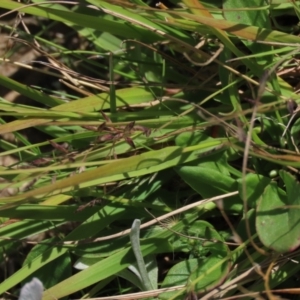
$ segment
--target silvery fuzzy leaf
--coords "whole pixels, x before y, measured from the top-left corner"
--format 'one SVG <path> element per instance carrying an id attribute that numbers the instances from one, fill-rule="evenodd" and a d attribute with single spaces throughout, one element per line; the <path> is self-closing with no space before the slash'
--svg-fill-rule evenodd
<path id="1" fill-rule="evenodd" d="M 33 278 L 29 283 L 25 284 L 21 290 L 20 295 L 18 300 L 41 300 L 42 298 L 43 290 L 43 286 L 42 282 L 38 279 L 37 278 Z"/>

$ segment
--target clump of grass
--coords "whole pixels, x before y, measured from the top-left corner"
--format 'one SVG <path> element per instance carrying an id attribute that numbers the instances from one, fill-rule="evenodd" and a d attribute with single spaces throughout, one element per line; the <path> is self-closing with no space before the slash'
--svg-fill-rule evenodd
<path id="1" fill-rule="evenodd" d="M 295 277 L 299 267 L 291 258 L 297 260 L 299 207 L 298 174 L 299 163 L 298 136 L 297 72 L 299 37 L 294 34 L 299 16 L 298 2 L 269 4 L 257 0 L 251 8 L 246 1 L 226 1 L 221 9 L 217 4 L 185 0 L 181 3 L 161 3 L 154 9 L 153 4 L 134 0 L 130 2 L 88 0 L 78 3 L 55 1 L 47 3 L 36 1 L 26 5 L 10 1 L 1 1 L 0 7 L 5 10 L 0 17 L 11 19 L 2 27 L 7 43 L 1 57 L 2 66 L 15 66 L 20 75 L 7 72 L 0 75 L 0 85 L 4 88 L 0 101 L 1 127 L 1 157 L 12 158 L 0 167 L 1 222 L 0 235 L 3 275 L 0 292 L 18 294 L 18 287 L 33 277 L 39 278 L 45 287 L 43 300 L 68 296 L 89 298 L 122 295 L 165 299 L 258 297 L 265 293 L 271 300 L 275 293 L 295 293 Z M 156 261 L 156 256 L 165 254 L 175 259 L 167 267 Z M 295 18 L 295 24 L 282 25 L 289 14 Z M 134 235 L 131 225 L 140 223 L 141 233 Z M 166 226 L 163 220 L 172 215 L 180 216 Z M 17 250 L 23 253 L 18 261 L 13 259 Z M 22 59 L 25 52 L 30 59 Z"/>

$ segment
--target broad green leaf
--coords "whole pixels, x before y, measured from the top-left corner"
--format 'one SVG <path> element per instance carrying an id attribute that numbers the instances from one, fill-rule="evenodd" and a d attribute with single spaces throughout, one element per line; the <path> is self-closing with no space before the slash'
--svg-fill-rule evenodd
<path id="1" fill-rule="evenodd" d="M 261 28 L 270 28 L 267 6 L 268 4 L 266 0 L 252 0 L 250 4 L 249 1 L 245 0 L 223 0 L 224 15 L 226 19 L 232 21 L 240 23 L 240 24 L 253 25 L 257 26 Z M 263 10 L 263 5 L 265 7 Z"/>
<path id="2" fill-rule="evenodd" d="M 268 178 L 258 174 L 249 173 L 245 178 L 242 178 L 237 180 L 239 185 L 239 193 L 242 200 L 243 198 L 243 186 L 241 185 L 245 184 L 246 186 L 246 197 L 248 204 L 249 207 L 253 208 L 257 206 L 257 203 L 265 188 L 269 184 L 271 180 Z"/>
<path id="3" fill-rule="evenodd" d="M 224 276 L 229 270 L 227 262 L 222 264 L 222 259 L 215 257 L 210 257 L 204 260 L 200 259 L 191 259 L 184 261 L 180 262 L 170 269 L 166 278 L 162 284 L 163 288 L 176 286 L 179 285 L 184 285 L 188 283 L 196 280 L 198 281 L 193 288 L 197 293 L 206 290 L 206 291 L 210 289 L 219 284 L 221 280 L 224 280 Z M 173 299 L 172 297 L 175 293 L 168 292 L 163 294 L 159 296 L 159 299 Z"/>
<path id="4" fill-rule="evenodd" d="M 199 143 L 209 139 L 214 140 L 206 135 L 206 134 L 201 131 L 196 131 L 194 132 L 185 132 L 178 135 L 175 140 L 176 145 L 179 146 L 184 147 L 198 144 Z"/>
<path id="5" fill-rule="evenodd" d="M 283 171 L 279 171 L 280 175 L 284 182 L 286 187 L 286 196 L 277 186 L 274 182 L 267 186 L 264 193 L 261 198 L 257 208 L 256 226 L 259 237 L 262 243 L 267 247 L 277 252 L 282 253 L 292 251 L 299 246 L 300 218 L 299 210 L 300 208 L 300 189 L 299 184 L 292 175 Z"/>
<path id="6" fill-rule="evenodd" d="M 170 269 L 162 284 L 162 287 L 170 287 L 180 285 L 185 285 L 190 286 L 189 289 L 194 290 L 198 293 L 205 289 L 205 291 L 209 290 L 223 281 L 229 270 L 230 264 L 228 259 L 229 255 L 229 249 L 220 235 L 213 227 L 212 225 L 205 221 L 196 221 L 189 226 L 188 233 L 191 237 L 189 241 L 195 249 L 199 243 L 199 253 L 203 258 L 191 258 L 177 264 Z M 177 299 L 178 292 L 167 292 L 160 295 L 159 299 Z M 196 249 L 191 252 L 195 255 L 197 250 Z"/>
<path id="7" fill-rule="evenodd" d="M 223 175 L 217 170 L 210 165 L 206 164 L 208 165 L 202 166 L 201 164 L 198 166 L 188 166 L 176 167 L 175 169 L 180 176 L 195 190 L 203 197 L 206 198 L 218 195 L 232 191 L 236 190 L 237 186 L 236 181 L 229 176 Z"/>
<path id="8" fill-rule="evenodd" d="M 226 20 L 232 21 L 240 24 L 251 25 L 256 26 L 262 29 L 271 29 L 271 26 L 269 18 L 269 14 L 267 8 L 262 9 L 263 6 L 267 6 L 268 4 L 266 0 L 255 0 L 251 1 L 251 5 L 248 0 L 226 0 L 223 5 L 224 11 L 224 16 Z M 242 42 L 254 53 L 260 53 L 268 51 L 271 49 L 269 45 L 264 45 L 254 42 L 246 40 Z M 261 64 L 265 64 L 268 62 L 272 62 L 272 57 L 265 57 L 261 58 L 256 58 L 257 62 Z"/>
<path id="9" fill-rule="evenodd" d="M 225 193 L 236 191 L 238 187 L 237 181 L 229 175 L 226 170 L 225 173 L 221 171 L 226 169 L 220 162 L 219 164 L 216 160 L 200 163 L 196 166 L 186 165 L 175 167 L 176 171 L 182 179 L 204 198 L 208 198 L 219 195 Z M 232 210 L 242 210 L 242 203 L 239 197 L 233 197 L 229 200 L 224 202 L 224 208 Z"/>

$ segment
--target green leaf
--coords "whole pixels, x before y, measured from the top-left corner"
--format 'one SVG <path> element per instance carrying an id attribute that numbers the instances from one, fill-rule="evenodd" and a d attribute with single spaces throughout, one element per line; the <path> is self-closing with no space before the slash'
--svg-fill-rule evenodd
<path id="1" fill-rule="evenodd" d="M 286 196 L 282 190 L 277 187 L 276 183 L 272 182 L 266 189 L 260 200 L 259 204 L 257 208 L 256 226 L 259 237 L 262 243 L 267 247 L 280 253 L 292 251 L 299 246 L 300 242 L 299 238 L 300 226 L 300 216 L 299 212 L 300 204 L 300 189 L 299 184 L 292 175 L 283 171 L 279 171 L 280 175 L 286 186 Z"/>
<path id="2" fill-rule="evenodd" d="M 243 181 L 246 186 L 246 198 L 248 202 L 248 206 L 252 208 L 256 206 L 258 201 L 260 197 L 264 191 L 265 187 L 268 186 L 271 180 L 268 178 L 258 174 L 248 173 L 244 180 L 243 178 L 237 180 L 239 185 L 239 193 L 242 200 L 243 198 L 242 191 L 242 187 Z"/>
<path id="3" fill-rule="evenodd" d="M 191 224 L 188 229 L 188 234 L 193 237 L 189 241 L 195 248 L 199 242 L 203 245 L 198 246 L 202 252 L 207 251 L 211 254 L 207 257 L 207 252 L 205 258 L 194 258 L 183 261 L 171 268 L 162 284 L 162 287 L 170 287 L 178 285 L 190 285 L 190 289 L 199 292 L 203 290 L 207 290 L 219 284 L 228 273 L 230 265 L 228 258 L 229 254 L 229 250 L 227 245 L 223 243 L 223 239 L 218 232 L 214 229 L 212 225 L 205 221 L 196 221 Z M 178 293 L 174 292 L 168 292 L 160 295 L 160 299 L 171 299 L 171 296 L 176 297 Z"/>
<path id="4" fill-rule="evenodd" d="M 193 288 L 195 291 L 199 292 L 210 289 L 220 283 L 220 281 L 224 279 L 224 275 L 228 273 L 228 262 L 222 263 L 222 259 L 215 257 L 210 257 L 204 260 L 200 259 L 191 259 L 184 261 L 180 262 L 170 269 L 167 276 L 162 284 L 162 288 L 172 287 L 179 285 L 186 285 L 186 284 L 196 280 L 197 282 Z M 168 292 L 160 295 L 159 298 L 168 300 L 172 298 L 177 292 Z"/>
<path id="5" fill-rule="evenodd" d="M 197 164 L 199 165 L 193 166 L 187 165 L 175 167 L 176 172 L 180 175 L 182 179 L 204 198 L 208 198 L 219 195 L 225 193 L 236 191 L 238 187 L 237 181 L 230 176 L 227 168 L 219 162 L 214 160 L 215 161 L 208 161 Z M 230 202 L 224 202 L 225 209 L 238 210 L 242 210 L 242 203 L 239 197 L 232 197 Z"/>
<path id="6" fill-rule="evenodd" d="M 177 146 L 185 147 L 188 146 L 195 145 L 206 140 L 213 140 L 213 139 L 209 137 L 204 133 L 200 131 L 199 132 L 195 131 L 196 132 L 185 132 L 180 134 L 176 137 L 175 142 Z"/>
<path id="7" fill-rule="evenodd" d="M 248 0 L 226 0 L 223 4 L 225 18 L 228 20 L 237 22 L 241 24 L 253 25 L 257 26 L 261 28 L 270 28 L 269 23 L 268 12 L 267 7 L 263 10 L 262 7 L 267 5 L 266 0 L 252 0 L 250 4 Z"/>
<path id="8" fill-rule="evenodd" d="M 184 166 L 175 168 L 179 175 L 195 190 L 201 195 L 206 198 L 218 195 L 222 193 L 226 193 L 234 190 L 237 188 L 236 181 L 230 177 L 222 174 L 218 171 L 212 168 L 210 168 L 208 164 L 204 166 L 201 165 L 197 166 Z"/>
<path id="9" fill-rule="evenodd" d="M 269 18 L 269 14 L 267 8 L 263 9 L 261 8 L 267 5 L 266 0 L 252 0 L 250 5 L 248 0 L 226 0 L 223 5 L 224 11 L 224 16 L 227 20 L 239 23 L 240 24 L 251 25 L 256 26 L 262 29 L 271 29 L 271 26 Z M 268 51 L 271 49 L 269 45 L 264 45 L 256 43 L 251 41 L 243 40 L 243 43 L 254 53 L 260 53 Z M 272 57 L 265 57 L 263 58 L 257 58 L 257 61 L 264 65 L 267 61 L 266 60 L 267 58 L 269 63 L 272 61 Z"/>

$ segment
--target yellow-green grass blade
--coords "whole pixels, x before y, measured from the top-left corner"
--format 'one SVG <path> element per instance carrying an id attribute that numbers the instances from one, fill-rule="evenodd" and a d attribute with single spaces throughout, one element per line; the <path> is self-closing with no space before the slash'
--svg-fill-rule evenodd
<path id="1" fill-rule="evenodd" d="M 124 159 L 121 163 L 118 161 L 78 174 L 72 176 L 58 181 L 52 184 L 11 197 L 2 198 L 0 202 L 9 204 L 18 203 L 21 201 L 30 201 L 46 196 L 48 197 L 60 193 L 71 191 L 75 189 L 81 189 L 87 187 L 125 179 L 132 177 L 140 176 L 152 173 L 184 163 L 198 159 L 200 153 L 205 152 L 212 149 L 228 140 L 224 138 L 224 141 L 220 140 L 212 140 L 203 142 L 199 145 L 185 148 L 174 146 L 155 151 L 149 151 L 140 155 L 134 156 Z M 1 209 L 5 209 L 4 205 Z"/>

